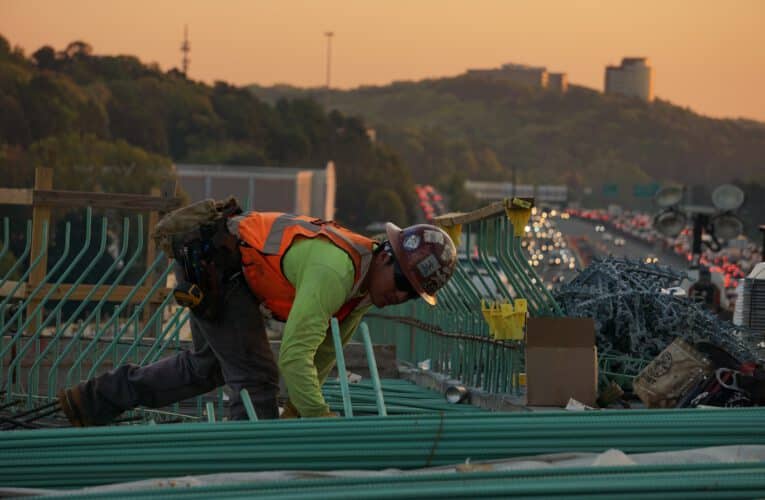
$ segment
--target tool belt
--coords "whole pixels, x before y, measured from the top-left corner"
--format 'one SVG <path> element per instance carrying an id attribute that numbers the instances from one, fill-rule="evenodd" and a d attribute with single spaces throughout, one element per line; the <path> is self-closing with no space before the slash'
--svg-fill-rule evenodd
<path id="1" fill-rule="evenodd" d="M 172 254 L 183 270 L 183 282 L 179 282 L 174 292 L 175 299 L 181 305 L 189 308 L 201 318 L 211 321 L 220 321 L 224 303 L 224 290 L 226 283 L 241 276 L 241 258 L 237 237 L 229 233 L 225 223 L 229 217 L 242 213 L 241 208 L 237 204 L 225 211 L 215 220 L 199 224 L 196 229 L 183 233 L 171 235 Z"/>

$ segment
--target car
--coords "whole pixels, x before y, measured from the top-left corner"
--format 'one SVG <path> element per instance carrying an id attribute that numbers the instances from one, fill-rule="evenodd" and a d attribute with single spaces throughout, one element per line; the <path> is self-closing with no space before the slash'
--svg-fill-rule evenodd
<path id="1" fill-rule="evenodd" d="M 613 244 L 616 246 L 620 246 L 620 247 L 625 245 L 625 239 L 621 237 L 618 237 L 613 240 Z"/>
<path id="2" fill-rule="evenodd" d="M 604 232 L 605 230 L 605 226 L 600 224 L 599 224 L 595 226 L 595 231 L 598 232 Z"/>

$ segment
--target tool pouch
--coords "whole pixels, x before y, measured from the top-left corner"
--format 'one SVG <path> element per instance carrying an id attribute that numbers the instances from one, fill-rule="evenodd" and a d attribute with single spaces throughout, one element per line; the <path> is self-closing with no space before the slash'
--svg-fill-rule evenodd
<path id="1" fill-rule="evenodd" d="M 174 254 L 173 241 L 178 238 L 183 239 L 185 235 L 199 230 L 201 226 L 212 223 L 221 218 L 226 219 L 243 212 L 235 196 L 222 200 L 206 199 L 175 210 L 162 217 L 155 227 L 151 235 L 157 245 L 168 257 L 177 258 Z"/>
<path id="2" fill-rule="evenodd" d="M 201 318 L 211 321 L 220 320 L 224 299 L 224 288 L 227 282 L 240 276 L 241 260 L 237 238 L 229 233 L 226 227 L 226 222 L 229 217 L 243 213 L 234 197 L 222 202 L 216 202 L 209 200 L 179 210 L 166 216 L 157 227 L 164 223 L 162 232 L 155 231 L 154 235 L 159 244 L 166 246 L 169 253 L 182 267 L 184 281 L 198 286 L 202 293 L 202 301 L 190 308 Z"/>

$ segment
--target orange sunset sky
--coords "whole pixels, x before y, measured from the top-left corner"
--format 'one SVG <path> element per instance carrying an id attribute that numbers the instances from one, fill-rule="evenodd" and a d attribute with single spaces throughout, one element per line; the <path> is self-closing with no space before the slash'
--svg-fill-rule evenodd
<path id="1" fill-rule="evenodd" d="M 243 0 L 0 0 L 0 33 L 29 54 L 46 43 L 60 50 L 77 38 L 92 44 L 97 54 L 133 54 L 147 62 L 157 62 L 164 70 L 180 64 L 180 47 L 184 24 L 189 26 L 192 51 L 189 77 L 209 82 L 221 79 L 238 85 L 286 83 L 299 86 L 323 86 L 325 79 L 326 49 L 325 31 L 333 30 L 332 86 L 345 88 L 459 74 L 469 68 L 494 67 L 509 62 L 545 66 L 551 71 L 568 72 L 569 82 L 603 90 L 604 66 L 619 63 L 623 56 L 646 56 L 653 67 L 655 96 L 713 117 L 742 117 L 765 120 L 765 0 L 559 0 L 481 0 L 463 1 L 441 0 L 281 0 L 277 1 Z"/>

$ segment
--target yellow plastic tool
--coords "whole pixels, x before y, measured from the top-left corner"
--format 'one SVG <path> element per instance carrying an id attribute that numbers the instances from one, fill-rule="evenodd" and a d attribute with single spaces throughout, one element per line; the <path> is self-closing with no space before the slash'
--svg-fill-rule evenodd
<path id="1" fill-rule="evenodd" d="M 482 314 L 489 327 L 489 332 L 492 337 L 496 337 L 496 329 L 494 321 L 493 308 L 493 302 L 485 301 L 482 298 L 481 302 Z"/>
<path id="2" fill-rule="evenodd" d="M 492 337 L 498 340 L 523 340 L 527 311 L 527 301 L 524 299 L 515 299 L 514 304 L 507 302 L 494 302 L 482 301 L 482 313 L 489 327 L 490 333 Z"/>
<path id="3" fill-rule="evenodd" d="M 508 218 L 513 226 L 513 232 L 515 237 L 522 237 L 524 234 L 524 229 L 530 218 L 531 214 L 532 203 L 528 201 L 518 198 L 513 198 L 505 208 L 506 214 Z"/>
<path id="4" fill-rule="evenodd" d="M 455 224 L 450 226 L 444 227 L 446 226 L 441 226 L 443 230 L 447 232 L 456 246 L 459 246 L 461 237 L 462 229 L 462 224 Z"/>

